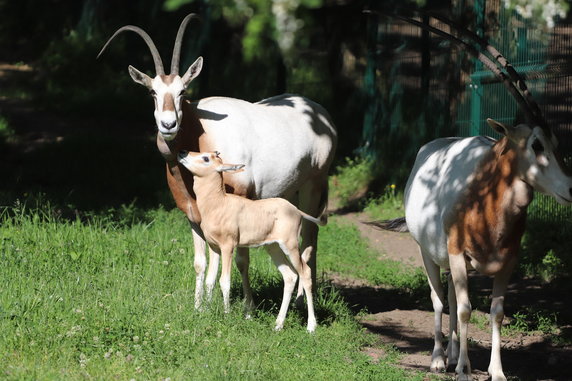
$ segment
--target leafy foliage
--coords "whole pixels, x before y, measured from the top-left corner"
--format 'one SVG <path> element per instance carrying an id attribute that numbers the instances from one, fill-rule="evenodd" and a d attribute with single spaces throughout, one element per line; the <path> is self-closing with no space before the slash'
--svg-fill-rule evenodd
<path id="1" fill-rule="evenodd" d="M 336 166 L 336 174 L 330 179 L 330 188 L 340 207 L 348 206 L 352 202 L 361 197 L 364 196 L 370 184 L 374 177 L 373 172 L 373 161 L 359 157 L 353 158 L 346 157 L 344 165 Z"/>
<path id="2" fill-rule="evenodd" d="M 569 254 L 572 243 L 569 230 L 569 224 L 558 222 L 568 218 L 568 210 L 559 209 L 565 216 L 559 216 L 551 210 L 549 213 L 550 219 L 530 218 L 527 224 L 527 228 L 522 243 L 522 250 L 520 262 L 520 270 L 524 275 L 539 277 L 548 282 L 560 278 L 566 279 L 572 277 L 572 259 Z M 538 214 L 533 210 L 540 206 L 531 206 L 531 214 Z"/>
<path id="3" fill-rule="evenodd" d="M 520 16 L 526 19 L 533 19 L 534 25 L 543 25 L 549 28 L 553 28 L 558 17 L 564 19 L 570 7 L 569 1 L 563 0 L 536 0 L 532 1 L 528 0 L 502 0 L 505 8 L 516 11 Z"/>

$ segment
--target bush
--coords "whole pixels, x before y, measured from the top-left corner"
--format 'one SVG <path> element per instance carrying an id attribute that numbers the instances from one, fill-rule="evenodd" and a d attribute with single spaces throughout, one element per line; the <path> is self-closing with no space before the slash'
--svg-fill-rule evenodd
<path id="1" fill-rule="evenodd" d="M 386 185 L 385 192 L 380 196 L 369 200 L 364 210 L 367 213 L 375 220 L 386 220 L 401 217 L 405 215 L 403 200 L 403 194 L 396 192 L 396 184 Z"/>
<path id="2" fill-rule="evenodd" d="M 564 214 L 569 212 L 564 209 L 557 209 L 545 214 L 550 219 L 533 217 L 538 214 L 532 207 L 531 213 L 532 217 L 528 221 L 527 228 L 522 241 L 522 249 L 520 265 L 520 270 L 523 275 L 539 277 L 545 281 L 550 281 L 560 278 L 564 278 L 572 276 L 572 258 L 569 253 L 572 242 L 569 219 Z"/>
<path id="3" fill-rule="evenodd" d="M 40 98 L 41 103 L 52 110 L 84 116 L 88 114 L 99 117 L 112 117 L 130 115 L 140 115 L 141 106 L 146 93 L 132 83 L 127 71 L 120 72 L 111 68 L 111 63 L 114 59 L 114 54 L 120 46 L 110 48 L 105 54 L 105 58 L 95 59 L 103 44 L 102 39 L 98 38 L 87 38 L 73 31 L 61 40 L 53 41 L 45 51 L 39 63 L 41 83 Z"/>
<path id="4" fill-rule="evenodd" d="M 330 188 L 333 195 L 337 200 L 339 207 L 345 207 L 365 196 L 369 186 L 374 177 L 373 172 L 373 162 L 368 159 L 357 157 L 355 158 L 346 158 L 344 164 L 336 167 L 336 174 L 330 178 Z"/>

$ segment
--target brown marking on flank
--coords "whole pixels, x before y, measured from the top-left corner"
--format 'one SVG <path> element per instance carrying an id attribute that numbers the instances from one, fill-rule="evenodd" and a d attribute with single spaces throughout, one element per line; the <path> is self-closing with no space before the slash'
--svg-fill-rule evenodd
<path id="1" fill-rule="evenodd" d="M 510 143 L 506 137 L 496 143 L 478 166 L 474 179 L 469 185 L 468 189 L 457 202 L 454 214 L 450 217 L 451 225 L 447 227 L 448 233 L 448 252 L 452 255 L 465 254 L 476 269 L 489 274 L 496 272 L 517 255 L 526 220 L 526 207 L 532 199 L 532 191 L 529 186 L 522 183 L 518 176 L 517 169 L 518 155 L 516 147 L 509 147 Z M 521 184 L 520 191 L 516 186 L 517 182 Z M 522 197 L 522 188 L 527 193 Z M 522 201 L 515 203 L 516 198 Z"/>

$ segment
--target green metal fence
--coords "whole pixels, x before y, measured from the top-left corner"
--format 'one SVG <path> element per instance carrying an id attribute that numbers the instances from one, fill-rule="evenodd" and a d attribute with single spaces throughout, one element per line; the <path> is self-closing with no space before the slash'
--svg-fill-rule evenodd
<path id="1" fill-rule="evenodd" d="M 500 6 L 499 1 L 490 0 L 482 3 L 485 8 L 476 12 L 487 12 L 487 6 L 498 10 L 498 21 L 495 27 L 481 26 L 483 32 L 494 46 L 498 48 L 526 81 L 534 97 L 540 105 L 549 122 L 555 130 L 568 161 L 572 155 L 571 114 L 554 112 L 566 98 L 560 95 L 572 93 L 571 81 L 572 77 L 559 55 L 571 48 L 569 29 L 570 25 L 561 23 L 553 29 L 539 27 Z M 462 136 L 484 135 L 499 137 L 486 123 L 486 118 L 492 118 L 504 123 L 513 124 L 521 120 L 516 103 L 502 84 L 487 70 L 477 64 L 466 85 L 466 97 L 459 107 L 456 123 L 458 134 Z M 561 206 L 552 198 L 538 194 L 529 210 L 531 218 L 562 222 L 572 228 L 572 209 Z"/>
<path id="2" fill-rule="evenodd" d="M 370 100 L 364 120 L 363 137 L 365 154 L 383 156 L 383 150 L 393 149 L 403 143 L 399 152 L 401 161 L 412 162 L 415 152 L 423 143 L 436 137 L 456 135 L 463 136 L 484 135 L 499 137 L 485 122 L 488 117 L 511 125 L 522 120 L 516 103 L 504 86 L 476 60 L 437 36 L 424 33 L 416 27 L 387 18 L 371 17 L 368 28 L 369 53 L 364 83 L 365 91 Z M 499 0 L 476 0 L 472 3 L 476 22 L 472 28 L 485 37 L 501 51 L 525 79 L 530 90 L 553 128 L 568 162 L 572 162 L 572 36 L 572 24 L 560 23 L 552 29 L 539 27 L 504 8 Z M 560 222 L 572 229 L 572 208 L 560 206 L 551 198 L 537 194 L 530 210 L 530 217 Z M 467 11 L 461 7 L 458 12 Z"/>

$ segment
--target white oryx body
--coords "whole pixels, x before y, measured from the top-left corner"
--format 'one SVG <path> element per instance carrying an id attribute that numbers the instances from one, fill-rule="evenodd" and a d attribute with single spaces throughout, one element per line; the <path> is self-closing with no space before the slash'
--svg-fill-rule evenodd
<path id="1" fill-rule="evenodd" d="M 427 252 L 430 252 L 434 262 L 442 267 L 448 267 L 447 236 L 444 223 L 454 212 L 454 204 L 450 201 L 457 198 L 467 188 L 472 176 L 480 160 L 491 148 L 493 141 L 485 137 L 478 136 L 469 138 L 443 138 L 435 140 L 427 144 L 420 149 L 407 183 L 404 200 L 407 210 L 407 225 L 409 230 L 421 246 L 425 247 Z"/>
<path id="2" fill-rule="evenodd" d="M 431 370 L 443 372 L 447 359 L 449 367 L 456 366 L 455 370 L 460 380 L 472 379 L 467 347 L 467 332 L 471 311 L 471 305 L 468 296 L 467 269 L 472 268 L 481 273 L 494 276 L 494 282 L 491 309 L 492 340 L 491 359 L 488 371 L 494 381 L 505 380 L 500 357 L 500 328 L 504 316 L 503 303 L 508 280 L 517 261 L 521 238 L 524 231 L 527 208 L 533 197 L 533 189 L 554 196 L 559 203 L 568 204 L 572 203 L 572 178 L 566 171 L 556 152 L 557 142 L 554 135 L 547 136 L 540 127 L 530 128 L 526 124 L 511 128 L 489 120 L 490 125 L 505 136 L 499 141 L 484 137 L 438 139 L 427 144 L 420 149 L 405 189 L 405 219 L 408 229 L 419 245 L 431 288 L 431 296 L 435 313 L 435 344 L 432 356 Z M 440 277 L 440 268 L 450 270 L 451 274 L 449 279 L 450 339 L 446 355 L 442 347 L 441 316 L 445 302 Z"/>
<path id="3" fill-rule="evenodd" d="M 245 163 L 247 170 L 233 176 L 234 180 L 256 199 L 281 196 L 291 199 L 302 185 L 323 174 L 331 162 L 335 139 L 335 131 L 332 123 L 324 109 L 317 104 L 303 97 L 285 94 L 254 103 L 232 98 L 217 97 L 207 98 L 190 104 L 199 119 L 204 132 L 204 144 L 215 151 L 223 152 L 224 161 Z"/>
<path id="4" fill-rule="evenodd" d="M 198 58 L 188 69 L 183 76 L 179 76 L 179 61 L 182 37 L 189 21 L 195 16 L 191 13 L 181 22 L 175 42 L 170 74 L 166 75 L 158 51 L 148 34 L 140 28 L 128 25 L 118 29 L 101 50 L 100 55 L 115 36 L 125 31 L 135 32 L 147 43 L 154 60 L 156 75 L 154 79 L 129 65 L 129 73 L 134 81 L 148 88 L 155 102 L 154 116 L 158 132 L 157 145 L 167 163 L 167 182 L 178 207 L 186 214 L 192 226 L 194 246 L 196 278 L 195 307 L 201 306 L 205 280 L 206 258 L 206 244 L 200 227 L 201 219 L 193 191 L 193 176 L 186 171 L 182 171 L 176 157 L 180 150 L 200 152 L 222 151 L 226 161 L 240 162 L 249 166 L 246 171 L 236 176 L 224 176 L 225 186 L 230 193 L 252 198 L 284 197 L 293 201 L 303 211 L 318 218 L 327 207 L 328 180 L 328 170 L 333 159 L 337 141 L 335 128 L 327 112 L 319 105 L 303 97 L 287 94 L 252 103 L 236 99 L 220 97 L 207 98 L 194 103 L 184 100 L 183 96 L 191 81 L 199 75 L 202 67 L 202 57 Z M 303 248 L 313 247 L 309 263 L 312 270 L 313 285 L 316 280 L 316 253 L 318 228 L 313 224 L 304 222 L 302 229 Z M 252 300 L 248 279 L 248 249 L 238 249 L 236 259 L 237 265 L 242 275 L 246 301 Z M 211 251 L 208 272 L 206 279 L 208 299 L 215 283 L 220 257 Z M 302 296 L 302 285 L 298 289 L 298 297 Z"/>

